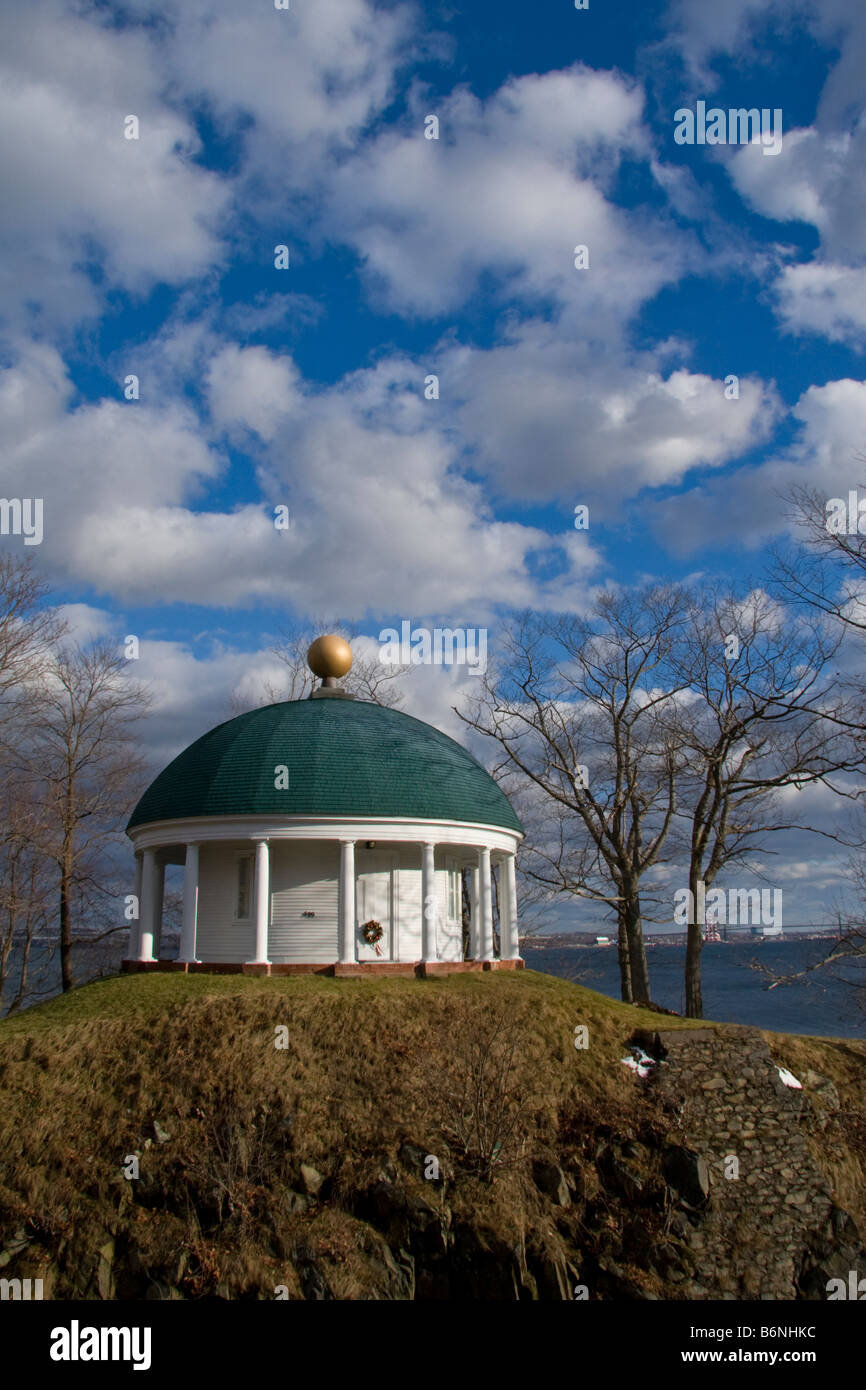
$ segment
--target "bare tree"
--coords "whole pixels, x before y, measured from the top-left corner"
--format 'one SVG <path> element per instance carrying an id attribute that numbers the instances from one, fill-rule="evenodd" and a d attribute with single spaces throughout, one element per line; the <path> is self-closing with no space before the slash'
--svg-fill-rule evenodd
<path id="1" fill-rule="evenodd" d="M 28 983 L 32 946 L 46 933 L 56 892 L 56 877 L 46 853 L 46 811 L 35 795 L 32 785 L 14 766 L 4 765 L 0 779 L 0 999 L 14 985 L 7 1000 L 8 1012 L 17 1011 L 31 992 Z"/>
<path id="2" fill-rule="evenodd" d="M 455 711 L 470 726 L 498 743 L 503 756 L 494 773 L 521 795 L 536 829 L 522 869 L 525 875 L 555 892 L 589 898 L 616 910 L 622 999 L 650 1003 L 648 968 L 642 930 L 641 885 L 646 872 L 663 861 L 663 850 L 677 810 L 676 787 L 681 753 L 661 715 L 679 693 L 671 681 L 670 658 L 688 615 L 687 596 L 674 586 L 648 588 L 633 594 L 603 593 L 589 618 L 552 618 L 523 613 L 503 636 L 501 661 L 487 675 L 468 712 Z"/>
<path id="3" fill-rule="evenodd" d="M 44 856 L 45 818 L 37 796 L 20 766 L 18 755 L 23 726 L 28 719 L 34 683 L 40 679 L 50 661 L 51 647 L 65 632 L 65 625 L 48 603 L 49 590 L 34 573 L 29 559 L 23 560 L 9 554 L 0 554 L 0 817 L 0 996 L 9 983 L 13 960 L 18 979 L 9 1010 L 19 1007 L 26 993 L 31 952 L 34 941 L 44 926 L 48 872 Z"/>
<path id="4" fill-rule="evenodd" d="M 776 549 L 772 576 L 776 588 L 798 604 L 833 621 L 847 638 L 859 639 L 866 635 L 866 538 L 858 512 L 855 525 L 839 524 L 831 515 L 830 500 L 813 487 L 800 485 L 791 488 L 785 496 L 789 505 L 788 518 L 796 524 L 795 547 L 787 552 Z M 863 859 L 866 837 L 860 829 L 858 855 L 851 863 L 851 877 L 857 900 L 855 908 L 839 908 L 836 913 L 837 940 L 824 958 L 792 975 L 774 977 L 774 985 L 791 983 L 814 971 L 830 967 L 840 961 L 866 957 L 866 939 L 863 922 L 863 905 L 866 901 L 866 870 Z M 847 712 L 855 732 L 862 739 L 866 724 L 866 687 L 860 662 L 855 662 L 853 674 L 839 677 L 855 694 L 854 714 Z M 864 792 L 859 792 L 860 812 L 864 810 Z"/>
<path id="5" fill-rule="evenodd" d="M 792 552 L 786 553 L 777 549 L 774 555 L 773 579 L 777 589 L 796 601 L 831 617 L 852 632 L 866 633 L 866 606 L 863 601 L 866 590 L 866 535 L 858 530 L 850 535 L 847 529 L 828 530 L 827 500 L 814 488 L 802 485 L 791 488 L 785 497 L 789 505 L 788 517 L 796 524 L 798 545 Z"/>
<path id="6" fill-rule="evenodd" d="M 549 904 L 554 895 L 551 889 L 523 876 L 518 858 L 518 899 L 520 906 L 519 926 L 521 943 L 540 933 L 549 920 Z M 460 872 L 461 901 L 462 958 L 468 959 L 470 954 L 472 907 L 470 884 L 470 870 L 464 867 Z M 500 948 L 499 915 L 499 873 L 492 873 L 493 895 L 494 949 L 498 952 Z"/>
<path id="7" fill-rule="evenodd" d="M 852 701 L 841 693 L 834 669 L 840 639 L 820 623 L 798 620 L 759 590 L 740 598 L 734 592 L 702 591 L 691 600 L 688 626 L 674 659 L 674 679 L 684 692 L 674 708 L 668 706 L 664 714 L 674 740 L 683 753 L 677 816 L 685 835 L 690 903 L 696 904 L 700 882 L 707 890 L 725 867 L 743 863 L 776 832 L 797 828 L 840 840 L 839 834 L 814 830 L 791 812 L 789 800 L 780 805 L 779 791 L 821 782 L 843 797 L 855 800 L 858 792 L 845 783 L 845 776 L 862 768 L 864 753 L 851 734 Z M 685 1009 L 689 1017 L 702 1017 L 701 964 L 703 926 L 694 913 L 688 925 L 685 971 Z"/>
<path id="8" fill-rule="evenodd" d="M 5 736 L 31 686 L 45 668 L 52 645 L 64 634 L 65 626 L 51 607 L 47 606 L 48 589 L 33 572 L 30 561 L 0 553 L 0 735 Z"/>
<path id="9" fill-rule="evenodd" d="M 552 888 L 529 877 L 523 871 L 523 862 L 525 850 L 518 851 L 517 864 L 518 895 L 519 909 L 519 931 L 521 943 L 531 942 L 534 938 L 542 934 L 545 928 L 551 925 L 551 904 L 555 901 L 556 893 Z"/>
<path id="10" fill-rule="evenodd" d="M 752 967 L 770 980 L 768 989 L 797 984 L 819 970 L 833 975 L 833 967 L 849 965 L 853 962 L 866 963 L 866 878 L 866 868 L 860 860 L 852 866 L 852 880 L 858 891 L 858 901 L 854 907 L 836 909 L 835 917 L 836 934 L 830 941 L 824 955 L 799 970 L 790 972 L 778 972 L 761 961 L 752 962 Z M 844 974 L 834 976 L 855 991 L 861 1011 L 866 1011 L 866 975 L 861 970 L 858 976 Z"/>
<path id="11" fill-rule="evenodd" d="M 58 649 L 51 657 L 38 687 L 32 689 L 30 713 L 19 756 L 44 802 L 46 823 L 46 852 L 57 869 L 59 902 L 58 929 L 63 991 L 72 988 L 71 955 L 88 901 L 105 893 L 105 856 L 112 843 L 121 840 L 126 813 L 143 780 L 143 765 L 134 736 L 134 726 L 150 702 L 144 687 L 129 677 L 127 663 L 110 643 L 99 641 L 88 648 L 69 646 Z"/>
<path id="12" fill-rule="evenodd" d="M 278 640 L 270 649 L 282 666 L 284 671 L 278 681 L 264 680 L 256 704 L 266 704 L 307 698 L 318 682 L 307 664 L 307 650 L 315 638 L 325 632 L 338 634 L 350 642 L 358 635 L 354 628 L 339 621 L 313 619 L 308 623 L 295 625 L 285 630 Z M 344 688 L 363 700 L 389 707 L 399 706 L 404 696 L 397 683 L 406 677 L 410 668 L 389 666 L 373 658 L 364 657 L 357 650 L 353 652 L 352 668 L 342 682 Z M 252 707 L 253 701 L 234 693 L 231 704 L 232 714 L 240 714 Z"/>
<path id="13" fill-rule="evenodd" d="M 32 700 L 32 693 L 50 664 L 53 647 L 65 635 L 66 625 L 48 604 L 49 590 L 32 571 L 31 562 L 0 553 L 0 747 L 5 755 L 16 746 L 24 718 Z"/>
<path id="14" fill-rule="evenodd" d="M 451 1045 L 445 1051 L 445 1061 L 422 1074 L 421 1085 L 439 1123 L 441 1134 L 463 1165 L 489 1183 L 498 1172 L 520 1163 L 526 1150 L 528 1113 L 518 1067 L 523 1045 L 524 1020 L 514 1008 L 477 1008 L 456 1027 Z"/>

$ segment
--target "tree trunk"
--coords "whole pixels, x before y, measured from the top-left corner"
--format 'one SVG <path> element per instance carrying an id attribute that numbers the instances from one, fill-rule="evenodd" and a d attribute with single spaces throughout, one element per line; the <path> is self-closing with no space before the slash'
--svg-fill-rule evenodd
<path id="1" fill-rule="evenodd" d="M 73 981 L 71 967 L 72 930 L 71 921 L 71 872 L 65 860 L 61 867 L 60 890 L 60 935 L 61 981 L 62 992 L 66 992 L 73 988 Z"/>
<path id="2" fill-rule="evenodd" d="M 626 898 L 624 906 L 625 927 L 630 965 L 632 994 L 634 1003 L 650 1003 L 649 973 L 642 928 L 639 894 L 635 893 Z"/>
<path id="3" fill-rule="evenodd" d="M 468 881 L 470 872 L 464 868 L 461 872 L 461 912 L 462 934 L 462 956 L 464 960 L 469 958 L 470 936 L 470 898 Z"/>
<path id="4" fill-rule="evenodd" d="M 621 997 L 624 1003 L 633 1003 L 630 959 L 628 941 L 624 914 L 620 910 L 618 918 L 618 951 L 621 982 Z"/>
<path id="5" fill-rule="evenodd" d="M 697 920 L 688 922 L 685 970 L 685 1017 L 696 1018 L 703 1018 L 701 967 L 701 954 L 703 943 L 703 924 Z M 697 918 L 698 914 L 698 873 L 690 873 L 691 902 L 694 910 L 690 915 Z"/>

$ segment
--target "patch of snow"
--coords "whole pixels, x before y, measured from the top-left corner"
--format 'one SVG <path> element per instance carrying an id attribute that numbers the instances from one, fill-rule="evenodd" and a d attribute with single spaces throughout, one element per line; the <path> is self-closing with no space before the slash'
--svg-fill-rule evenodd
<path id="1" fill-rule="evenodd" d="M 658 1065 L 656 1060 L 639 1047 L 635 1046 L 631 1050 L 633 1055 L 622 1058 L 622 1063 L 635 1071 L 638 1076 L 643 1079 L 650 1075 L 651 1069 Z"/>

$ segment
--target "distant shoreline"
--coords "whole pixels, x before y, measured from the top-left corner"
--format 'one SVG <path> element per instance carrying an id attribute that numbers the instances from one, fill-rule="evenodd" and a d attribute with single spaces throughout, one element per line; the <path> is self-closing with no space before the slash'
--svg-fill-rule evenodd
<path id="1" fill-rule="evenodd" d="M 729 929 L 727 937 L 720 940 L 705 940 L 705 944 L 740 944 L 771 939 L 777 942 L 788 940 L 834 940 L 837 935 L 836 930 L 830 928 L 794 927 L 782 928 L 781 933 L 765 939 L 760 929 Z M 607 941 L 597 939 L 607 933 L 569 932 L 526 937 L 523 945 L 533 950 L 579 948 L 615 947 L 617 943 L 616 935 L 609 935 Z M 680 946 L 686 944 L 687 938 L 685 931 L 672 932 L 645 932 L 644 940 L 645 945 Z"/>

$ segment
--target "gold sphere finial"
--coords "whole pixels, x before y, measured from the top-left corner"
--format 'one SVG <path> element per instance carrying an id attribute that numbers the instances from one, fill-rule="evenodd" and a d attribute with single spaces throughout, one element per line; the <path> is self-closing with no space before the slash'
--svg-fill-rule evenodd
<path id="1" fill-rule="evenodd" d="M 334 634 L 319 636 L 310 646 L 307 653 L 307 663 L 313 673 L 323 679 L 343 677 L 351 669 L 353 658 L 350 646 L 342 637 Z"/>

